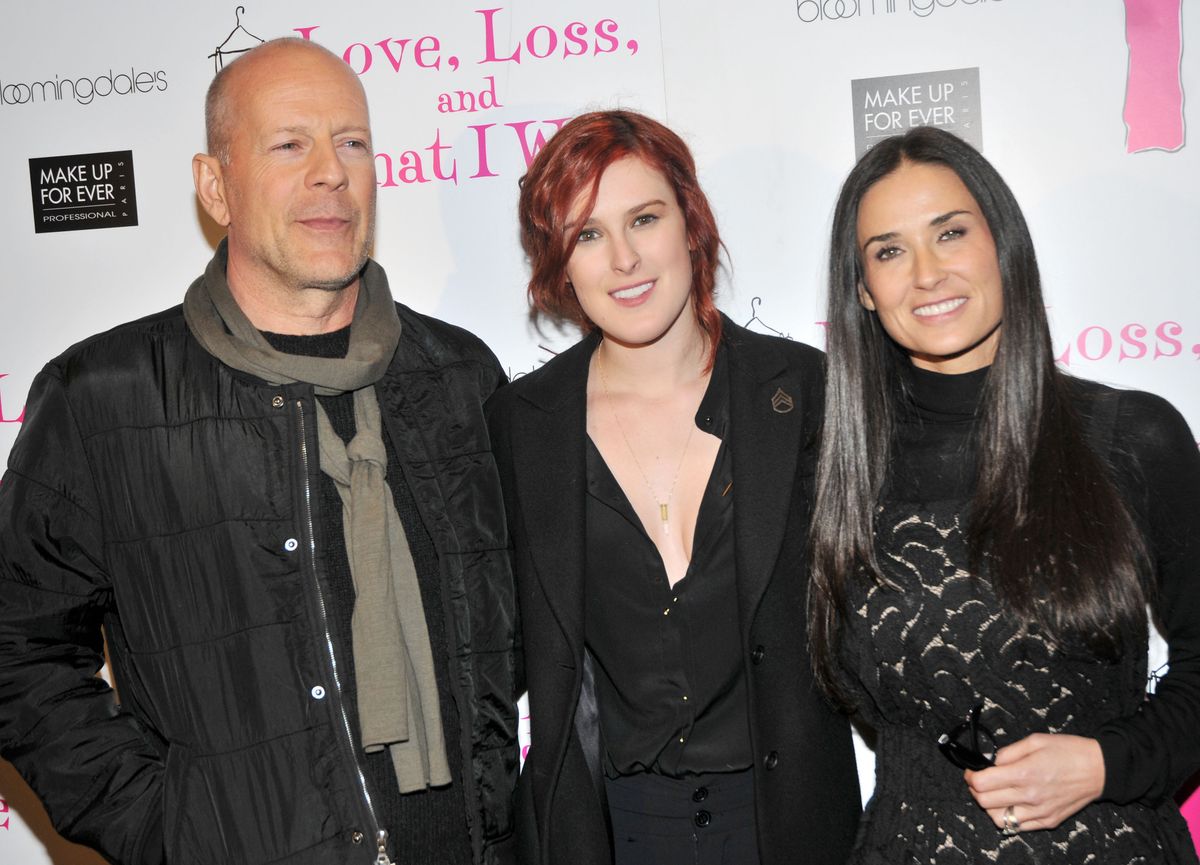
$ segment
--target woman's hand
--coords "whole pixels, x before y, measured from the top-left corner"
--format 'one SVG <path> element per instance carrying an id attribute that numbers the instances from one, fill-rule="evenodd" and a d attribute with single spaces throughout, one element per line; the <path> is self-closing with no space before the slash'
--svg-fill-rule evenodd
<path id="1" fill-rule="evenodd" d="M 964 778 L 975 800 L 986 811 L 998 828 L 1005 829 L 1007 809 L 1022 831 L 1054 828 L 1100 796 L 1104 786 L 1105 772 L 1101 748 L 1095 739 L 1063 734 L 1034 734 L 998 750 L 994 767 L 978 771 L 965 771 Z"/>

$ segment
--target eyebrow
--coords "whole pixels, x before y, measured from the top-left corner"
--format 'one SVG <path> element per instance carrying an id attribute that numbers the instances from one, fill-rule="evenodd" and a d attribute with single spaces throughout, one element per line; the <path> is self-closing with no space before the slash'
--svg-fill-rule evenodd
<path id="1" fill-rule="evenodd" d="M 890 241 L 899 235 L 895 232 L 887 232 L 887 233 L 876 235 L 863 242 L 862 247 L 864 250 L 873 243 Z"/>
<path id="2" fill-rule="evenodd" d="M 655 199 L 630 207 L 624 215 L 629 216 L 638 213 L 650 207 L 657 205 L 665 206 L 666 203 L 660 199 Z M 591 224 L 595 221 L 591 214 L 585 221 L 579 224 L 579 228 L 585 227 Z"/>
<path id="3" fill-rule="evenodd" d="M 964 215 L 970 215 L 971 212 L 966 210 L 953 210 L 938 216 L 931 220 L 929 224 L 930 227 L 937 227 L 944 224 L 957 216 Z M 880 242 L 886 242 L 894 239 L 899 236 L 897 232 L 887 232 L 867 239 L 862 245 L 864 250 L 873 243 Z"/>
<path id="4" fill-rule="evenodd" d="M 654 199 L 638 205 L 629 209 L 627 212 L 627 216 L 652 206 L 659 205 L 665 206 L 665 202 L 660 199 Z"/>
<path id="5" fill-rule="evenodd" d="M 935 227 L 943 224 L 960 215 L 965 215 L 970 213 L 969 211 L 960 209 L 951 211 L 937 217 L 929 223 L 930 227 Z"/>
<path id="6" fill-rule="evenodd" d="M 302 125 L 280 126 L 274 130 L 274 133 L 284 133 L 302 135 L 313 135 L 312 127 Z M 335 129 L 333 135 L 356 134 L 370 137 L 370 128 L 363 126 L 349 126 L 341 128 Z"/>

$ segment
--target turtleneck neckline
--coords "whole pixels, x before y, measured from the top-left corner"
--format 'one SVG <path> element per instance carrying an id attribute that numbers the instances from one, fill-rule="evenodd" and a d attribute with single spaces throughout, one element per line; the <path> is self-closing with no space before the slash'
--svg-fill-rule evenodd
<path id="1" fill-rule="evenodd" d="M 948 422 L 972 420 L 978 415 L 984 386 L 991 367 L 985 367 L 961 374 L 950 374 L 933 371 L 910 365 L 905 370 L 911 403 L 919 416 L 926 420 Z"/>

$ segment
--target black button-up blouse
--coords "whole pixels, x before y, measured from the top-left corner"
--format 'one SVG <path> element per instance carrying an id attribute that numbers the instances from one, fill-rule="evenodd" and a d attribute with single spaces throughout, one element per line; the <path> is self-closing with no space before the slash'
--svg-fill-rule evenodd
<path id="1" fill-rule="evenodd" d="M 738 622 L 733 533 L 732 466 L 728 450 L 729 382 L 724 350 L 719 348 L 710 383 L 694 420 L 698 428 L 723 440 L 699 508 L 690 564 L 684 578 L 671 588 L 661 558 L 633 508 L 590 438 L 587 445 L 586 643 L 596 663 L 596 685 L 600 725 L 606 752 L 605 769 L 610 776 L 648 771 L 672 777 L 747 769 L 752 763 L 748 724 L 747 692 Z"/>

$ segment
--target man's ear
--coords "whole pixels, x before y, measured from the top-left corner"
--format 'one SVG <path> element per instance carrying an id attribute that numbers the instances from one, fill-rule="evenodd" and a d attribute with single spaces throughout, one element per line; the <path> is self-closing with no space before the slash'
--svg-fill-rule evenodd
<path id="1" fill-rule="evenodd" d="M 231 217 L 227 196 L 223 167 L 218 159 L 212 155 L 198 153 L 193 158 L 192 164 L 194 183 L 197 195 L 204 209 L 213 220 L 223 227 L 228 227 L 231 221 Z"/>
<path id="2" fill-rule="evenodd" d="M 869 311 L 874 312 L 876 308 L 873 299 L 864 283 L 860 280 L 857 285 L 858 296 L 861 305 Z"/>

